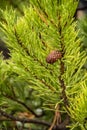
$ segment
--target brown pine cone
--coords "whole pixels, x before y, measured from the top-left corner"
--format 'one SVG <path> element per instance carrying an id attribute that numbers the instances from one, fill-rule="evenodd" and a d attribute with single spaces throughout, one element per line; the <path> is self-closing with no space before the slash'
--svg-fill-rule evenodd
<path id="1" fill-rule="evenodd" d="M 61 52 L 57 50 L 53 50 L 53 52 L 52 50 L 48 56 L 47 55 L 46 61 L 47 63 L 52 64 L 56 62 L 57 60 L 62 58 L 62 53 Z"/>

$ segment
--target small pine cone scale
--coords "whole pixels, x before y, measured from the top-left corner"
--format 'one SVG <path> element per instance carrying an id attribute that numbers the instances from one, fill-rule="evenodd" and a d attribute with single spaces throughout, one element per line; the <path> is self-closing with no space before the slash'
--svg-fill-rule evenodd
<path id="1" fill-rule="evenodd" d="M 47 63 L 52 64 L 56 62 L 57 60 L 62 58 L 62 53 L 61 52 L 57 50 L 54 50 L 50 52 L 47 57 L 46 60 Z"/>

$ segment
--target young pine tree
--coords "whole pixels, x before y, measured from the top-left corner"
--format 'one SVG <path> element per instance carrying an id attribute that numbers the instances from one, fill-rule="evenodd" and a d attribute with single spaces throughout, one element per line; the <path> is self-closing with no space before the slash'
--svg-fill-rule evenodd
<path id="1" fill-rule="evenodd" d="M 1 69 L 0 78 L 1 76 L 0 87 L 0 112 L 2 116 L 4 116 L 5 120 L 9 119 L 13 121 L 19 121 L 23 124 L 21 129 L 24 129 L 25 125 L 24 124 L 28 123 L 39 124 L 39 126 L 35 125 L 29 125 L 28 128 L 42 129 L 57 130 L 85 130 L 87 126 L 86 120 L 87 116 L 87 108 L 86 104 L 87 100 L 87 86 L 86 88 L 87 81 L 87 77 L 86 70 L 83 69 L 83 65 L 85 64 L 87 58 L 85 51 L 81 51 L 81 44 L 82 40 L 78 36 L 79 32 L 76 27 L 76 22 L 73 17 L 78 3 L 73 0 L 65 1 L 67 0 L 30 0 L 28 8 L 24 7 L 24 17 L 17 17 L 15 11 L 11 9 L 10 10 L 6 9 L 5 11 L 0 10 L 3 16 L 3 20 L 0 23 L 0 28 L 3 35 L 2 39 L 8 47 L 10 52 L 10 58 L 7 60 L 0 60 L 1 64 L 0 65 Z M 42 112 L 38 114 L 36 110 L 37 110 L 38 106 Z M 25 116 L 24 112 L 25 112 L 29 115 Z M 38 103 L 40 105 L 34 105 Z M 41 127 L 42 124 L 45 127 Z M 40 120 L 38 119 L 40 116 Z M 46 120 L 46 122 L 42 120 Z"/>

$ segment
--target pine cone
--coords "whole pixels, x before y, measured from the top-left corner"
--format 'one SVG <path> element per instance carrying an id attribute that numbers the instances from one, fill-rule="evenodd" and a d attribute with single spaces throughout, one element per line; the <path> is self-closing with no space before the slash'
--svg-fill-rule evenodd
<path id="1" fill-rule="evenodd" d="M 57 50 L 53 50 L 53 52 L 52 50 L 48 56 L 47 55 L 46 61 L 47 63 L 52 64 L 56 62 L 57 60 L 62 58 L 62 53 L 61 52 Z"/>

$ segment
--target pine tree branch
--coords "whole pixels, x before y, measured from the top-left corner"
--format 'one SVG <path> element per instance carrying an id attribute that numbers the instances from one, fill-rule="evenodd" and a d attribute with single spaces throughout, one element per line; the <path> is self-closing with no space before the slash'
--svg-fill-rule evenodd
<path id="1" fill-rule="evenodd" d="M 38 11 L 39 10 L 35 7 L 34 9 L 43 22 L 48 26 L 48 23 L 46 19 L 42 13 Z"/>
<path id="2" fill-rule="evenodd" d="M 31 123 L 35 124 L 44 125 L 48 127 L 50 126 L 50 123 L 43 121 L 35 119 L 31 119 L 23 118 L 16 117 L 12 115 L 8 114 L 2 110 L 0 108 L 0 114 L 5 117 L 13 121 L 19 121 L 23 123 Z"/>
<path id="3" fill-rule="evenodd" d="M 68 102 L 67 95 L 66 97 L 66 93 L 65 90 L 66 92 L 66 87 L 63 79 L 62 78 L 62 77 L 64 73 L 65 68 L 64 65 L 64 61 L 63 63 L 62 59 L 60 59 L 60 76 L 59 77 L 60 85 L 62 89 L 62 98 L 64 102 L 66 108 L 67 108 Z M 64 41 L 62 33 L 62 27 L 61 22 L 61 18 L 60 13 L 58 17 L 59 22 L 58 25 L 58 29 L 60 37 L 60 41 L 62 54 L 62 58 L 63 58 L 65 53 L 64 46 Z"/>
<path id="4" fill-rule="evenodd" d="M 39 6 L 40 7 L 40 11 L 38 11 L 38 9 L 35 6 L 34 9 L 38 15 L 41 19 L 48 27 L 50 26 L 48 25 L 47 18 L 50 21 L 51 24 L 53 24 L 54 26 L 57 27 L 57 25 L 55 23 L 52 19 L 49 19 L 48 14 L 45 12 L 45 10 L 42 9 L 42 7 L 41 6 Z M 41 12 L 41 10 L 43 10 L 43 12 Z M 39 4 L 40 5 L 40 4 Z"/>
<path id="5" fill-rule="evenodd" d="M 61 57 L 60 60 L 60 74 L 59 78 L 60 86 L 62 89 L 62 93 L 61 91 L 62 96 L 61 99 L 62 97 L 66 110 L 68 105 L 68 100 L 66 94 L 66 87 L 64 81 L 64 79 L 62 77 L 64 73 L 65 70 L 64 63 L 62 60 L 62 59 L 63 58 L 65 53 L 63 39 L 62 31 L 61 18 L 60 14 L 58 14 L 58 19 L 59 21 L 58 26 L 58 30 L 60 37 L 61 50 L 62 54 L 62 58 Z M 61 119 L 61 114 L 58 109 L 59 109 L 59 103 L 58 106 L 56 108 L 57 113 L 55 113 L 54 120 L 55 120 L 54 124 L 53 124 L 55 128 L 53 130 L 66 130 L 66 125 L 70 124 L 69 123 L 69 117 L 70 116 L 66 115 L 66 118 L 63 122 L 59 119 Z M 50 129 L 51 130 L 52 130 L 52 128 Z"/>
<path id="6" fill-rule="evenodd" d="M 18 32 L 17 34 L 16 28 L 14 28 L 14 32 L 17 42 L 23 49 L 27 54 L 29 57 L 30 55 L 28 48 L 22 43 L 22 42 L 20 38 Z"/>
<path id="7" fill-rule="evenodd" d="M 60 59 L 60 76 L 59 77 L 60 85 L 62 89 L 62 97 L 60 98 L 62 98 L 66 109 L 67 109 L 68 103 L 67 95 L 66 94 L 66 87 L 64 81 L 64 79 L 62 77 L 64 73 L 65 69 L 64 62 L 63 63 L 62 59 Z M 62 26 L 60 20 L 61 22 L 61 17 L 59 13 L 59 26 L 58 24 L 59 29 L 60 41 L 62 53 L 62 58 L 63 58 L 65 53 L 64 46 L 64 41 L 62 33 Z M 65 130 L 66 129 L 66 125 L 70 124 L 69 123 L 70 118 L 68 114 L 67 113 L 66 118 L 62 123 L 57 126 L 57 128 L 59 128 L 61 130 Z"/>
<path id="8" fill-rule="evenodd" d="M 45 10 L 45 9 L 42 8 L 40 3 L 41 2 L 37 1 L 40 8 L 41 11 L 42 9 L 44 16 L 51 22 L 49 23 L 53 24 L 56 28 L 57 26 L 53 20 L 51 19 L 49 19 L 49 17 Z"/>
<path id="9" fill-rule="evenodd" d="M 28 50 L 23 44 L 15 28 L 14 27 L 15 36 L 17 40 L 18 44 L 20 44 L 20 45 L 25 51 L 28 55 L 29 56 L 33 58 L 35 62 L 36 61 L 39 62 L 41 66 L 46 67 L 44 68 L 48 70 L 49 68 L 43 64 L 40 60 L 37 60 L 39 59 L 34 56 L 31 56 L 31 55 Z M 46 86 L 53 91 L 55 91 L 54 87 L 51 86 L 47 84 L 47 83 L 40 79 L 34 74 L 33 73 L 33 77 L 38 80 Z M 21 63 L 25 68 L 25 69 L 31 73 L 32 74 L 28 68 L 26 67 Z M 50 71 L 53 73 L 52 71 L 54 70 L 51 71 L 50 69 Z"/>
<path id="10" fill-rule="evenodd" d="M 21 63 L 24 67 L 25 69 L 25 70 L 29 71 L 30 74 L 37 80 L 43 84 L 50 89 L 50 90 L 55 91 L 55 88 L 47 83 L 41 79 L 34 73 L 32 75 L 32 72 L 26 67 Z"/>
<path id="11" fill-rule="evenodd" d="M 4 117 L 1 119 L 0 120 L 1 121 L 18 121 L 24 124 L 25 123 L 30 123 L 38 125 L 43 125 L 49 127 L 52 125 L 46 121 L 41 120 L 43 121 L 37 119 L 33 119 L 21 118 L 17 117 L 7 113 L 4 111 L 0 109 L 0 114 Z M 68 120 L 69 122 L 68 116 L 64 121 L 63 123 L 59 124 L 60 125 L 56 127 L 56 125 L 51 129 L 53 130 L 68 130 L 68 128 L 66 128 L 66 125 L 68 125 Z M 5 116 L 7 118 L 4 118 Z"/>
<path id="12" fill-rule="evenodd" d="M 14 33 L 18 44 L 21 46 L 28 56 L 29 56 L 35 61 L 36 61 L 47 70 L 51 71 L 51 75 L 53 72 L 53 70 L 47 66 L 46 67 L 44 63 L 43 65 L 43 61 L 42 63 L 35 55 L 32 56 L 27 48 L 22 42 L 20 37 L 16 30 L 16 28 L 14 28 Z M 41 33 L 39 36 L 40 40 L 41 38 Z M 43 41 L 42 41 L 43 43 L 45 42 Z M 22 54 L 23 54 L 23 53 L 22 52 Z"/>
<path id="13" fill-rule="evenodd" d="M 14 101 L 22 105 L 23 106 L 36 117 L 41 117 L 43 115 L 38 115 L 28 106 L 23 102 L 11 96 L 6 95 L 2 95 L 9 99 Z"/>
<path id="14" fill-rule="evenodd" d="M 67 108 L 68 102 L 66 94 L 65 90 L 66 92 L 66 87 L 64 83 L 64 79 L 63 81 L 62 77 L 64 70 L 64 62 L 63 64 L 62 60 L 60 60 L 60 67 L 61 75 L 59 77 L 60 85 L 62 89 L 62 98 L 64 102 L 66 108 Z"/>
<path id="15" fill-rule="evenodd" d="M 48 88 L 54 92 L 55 90 L 55 88 L 48 84 L 44 81 L 40 79 L 36 76 L 35 76 L 37 80 L 38 80 L 43 84 L 48 87 Z"/>

